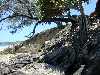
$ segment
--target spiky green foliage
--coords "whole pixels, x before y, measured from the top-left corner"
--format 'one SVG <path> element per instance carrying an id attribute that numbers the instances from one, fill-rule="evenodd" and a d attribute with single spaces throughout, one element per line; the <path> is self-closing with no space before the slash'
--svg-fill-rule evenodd
<path id="1" fill-rule="evenodd" d="M 4 21 L 8 22 L 8 29 L 12 29 L 11 32 L 12 33 L 14 33 L 21 28 L 25 27 L 23 26 L 28 26 L 35 23 L 39 21 L 39 23 L 44 22 L 52 22 L 52 21 L 57 23 L 58 24 L 57 22 L 60 21 L 58 22 L 62 22 L 62 18 L 64 18 L 66 12 L 67 14 L 70 8 L 71 9 L 75 9 L 79 10 L 79 1 L 82 1 L 80 0 L 5 0 L 2 2 L 1 0 L 0 11 L 0 24 L 3 20 Z M 53 19 L 47 20 L 50 18 L 61 18 L 59 19 Z M 90 1 L 88 0 L 81 0 L 84 2 Z M 63 21 L 65 22 L 64 19 Z M 3 22 L 2 24 L 4 24 Z M 3 29 L 3 26 L 2 27 Z"/>
<path id="2" fill-rule="evenodd" d="M 64 15 L 65 12 L 69 11 L 69 9 L 74 9 L 79 10 L 78 6 L 80 5 L 77 3 L 80 3 L 78 2 L 82 0 L 38 0 L 37 3 L 38 8 L 39 6 L 39 14 L 40 14 L 39 18 L 41 19 L 45 19 L 53 17 L 55 17 L 59 16 Z M 83 2 L 87 2 L 89 0 L 83 0 Z"/>

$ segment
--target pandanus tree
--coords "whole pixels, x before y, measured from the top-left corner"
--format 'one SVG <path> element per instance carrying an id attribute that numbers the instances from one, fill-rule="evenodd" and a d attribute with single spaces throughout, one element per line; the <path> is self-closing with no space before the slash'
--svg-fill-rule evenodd
<path id="1" fill-rule="evenodd" d="M 61 23 L 63 22 L 67 23 L 68 22 L 72 22 L 72 25 L 77 22 L 76 18 L 72 18 L 74 17 L 70 15 L 70 9 L 74 9 L 79 11 L 80 12 L 79 21 L 78 19 L 79 27 L 79 37 L 80 37 L 78 41 L 80 41 L 79 47 L 80 45 L 81 50 L 84 50 L 82 49 L 84 45 L 87 41 L 87 21 L 86 21 L 87 19 L 85 13 L 84 15 L 84 10 L 82 4 L 86 2 L 87 3 L 89 3 L 89 0 L 3 0 L 1 1 L 0 2 L 0 22 L 2 22 L 2 24 L 3 24 L 4 21 L 8 22 L 10 25 L 6 26 L 9 28 L 7 29 L 12 29 L 11 33 L 16 33 L 17 30 L 26 26 L 28 26 L 32 24 L 36 24 L 35 25 L 32 32 L 31 31 L 32 36 L 29 36 L 32 38 L 35 32 L 35 28 L 41 23 L 46 25 L 46 23 L 50 23 L 53 22 L 57 24 L 58 26 L 63 24 Z M 4 25 L 3 25 L 1 25 L 1 27 L 2 29 Z M 73 44 L 74 46 L 74 41 Z M 77 65 L 73 65 L 75 66 Z M 74 68 L 76 67 L 72 67 Z"/>
<path id="2" fill-rule="evenodd" d="M 88 0 L 1 0 L 0 5 L 0 22 L 7 21 L 5 22 L 10 22 L 10 25 L 7 27 L 13 29 L 11 32 L 11 33 L 15 33 L 18 29 L 23 28 L 25 26 L 31 25 L 32 23 L 36 23 L 36 24 L 33 29 L 33 34 L 34 34 L 36 26 L 40 23 L 45 23 L 56 22 L 54 23 L 66 22 L 69 20 L 65 18 L 66 14 L 68 17 L 68 11 L 70 11 L 70 9 L 75 9 L 79 11 L 80 11 L 81 14 L 83 14 L 84 10 L 83 11 L 82 4 L 83 2 L 87 2 L 88 4 Z"/>
<path id="3" fill-rule="evenodd" d="M 41 23 L 44 24 L 53 22 L 57 24 L 57 26 L 61 26 L 63 21 L 64 22 L 66 23 L 70 21 L 71 22 L 74 24 L 77 21 L 71 17 L 70 12 L 71 12 L 70 9 L 74 9 L 79 11 L 81 15 L 80 17 L 80 21 L 78 22 L 80 22 L 79 26 L 80 30 L 80 35 L 81 39 L 80 40 L 82 44 L 82 45 L 86 42 L 87 36 L 87 31 L 85 22 L 86 16 L 85 18 L 84 10 L 82 4 L 86 2 L 87 3 L 89 3 L 89 0 L 1 0 L 0 3 L 0 23 L 4 24 L 4 21 L 8 22 L 7 28 L 11 30 L 10 31 L 11 33 L 15 33 L 20 29 L 30 25 L 35 24 L 35 25 L 32 32 L 30 33 L 28 37 L 32 38 L 35 32 L 36 27 Z M 4 25 L 0 25 L 1 28 L 0 29 L 2 30 Z"/>

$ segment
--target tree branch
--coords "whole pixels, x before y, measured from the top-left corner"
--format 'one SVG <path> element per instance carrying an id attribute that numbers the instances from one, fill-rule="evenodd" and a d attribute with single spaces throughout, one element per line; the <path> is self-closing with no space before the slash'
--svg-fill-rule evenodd
<path id="1" fill-rule="evenodd" d="M 50 18 L 43 20 L 37 22 L 38 24 L 44 22 L 67 22 L 65 23 L 70 22 L 76 22 L 76 20 L 75 19 L 71 17 L 72 18 Z"/>
<path id="2" fill-rule="evenodd" d="M 72 22 L 72 24 L 74 24 L 78 21 L 74 20 L 76 19 L 72 17 L 68 18 L 51 18 L 43 20 L 37 22 L 34 27 L 32 32 L 27 36 L 25 37 L 29 38 L 32 38 L 34 36 L 36 27 L 41 23 L 44 22 L 64 22 L 69 23 L 67 22 Z M 31 34 L 32 34 L 32 35 L 31 36 Z"/>
<path id="3" fill-rule="evenodd" d="M 31 17 L 26 15 L 20 14 L 14 14 L 12 15 L 1 19 L 0 22 L 4 21 L 4 20 L 16 17 L 20 16 L 21 17 L 26 17 L 33 20 L 38 20 L 38 18 L 36 17 Z"/>

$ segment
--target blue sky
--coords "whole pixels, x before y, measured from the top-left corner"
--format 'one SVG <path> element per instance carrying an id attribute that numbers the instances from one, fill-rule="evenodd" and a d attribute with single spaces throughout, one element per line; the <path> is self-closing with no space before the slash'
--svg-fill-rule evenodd
<path id="1" fill-rule="evenodd" d="M 28 35 L 32 30 L 34 26 L 35 25 L 31 25 L 31 26 L 26 27 L 21 31 L 16 32 L 18 33 L 12 35 L 12 34 L 8 32 L 10 31 L 4 30 L 0 31 L 0 42 L 13 41 L 22 41 L 28 38 L 25 37 L 25 35 Z M 96 1 L 95 0 L 91 0 L 90 4 L 89 5 L 85 4 L 84 3 L 85 14 L 89 15 L 93 10 L 94 12 Z M 38 33 L 44 30 L 52 28 L 56 26 L 57 25 L 53 23 L 50 25 L 39 25 L 36 29 L 36 33 Z M 77 14 L 78 16 L 79 13 L 77 11 L 73 10 L 72 9 L 73 13 L 71 14 Z M 5 23 L 5 25 L 6 25 L 6 24 Z"/>
<path id="2" fill-rule="evenodd" d="M 26 27 L 22 29 L 23 30 L 16 32 L 18 33 L 13 34 L 9 33 L 10 32 L 5 29 L 5 30 L 0 31 L 0 36 L 1 34 L 0 38 L 0 42 L 4 42 L 8 41 L 12 42 L 10 41 L 22 41 L 28 38 L 24 37 L 29 34 L 31 32 L 32 32 L 34 25 L 32 25 L 27 27 Z M 52 23 L 51 25 L 46 24 L 48 25 L 41 25 L 43 24 L 38 25 L 36 29 L 36 33 L 38 33 L 44 30 L 49 29 L 57 26 L 55 25 L 57 24 Z"/>

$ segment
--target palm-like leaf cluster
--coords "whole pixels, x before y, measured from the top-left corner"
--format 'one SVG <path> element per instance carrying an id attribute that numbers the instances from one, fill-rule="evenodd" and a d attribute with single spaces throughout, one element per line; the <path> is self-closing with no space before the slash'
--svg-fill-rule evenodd
<path id="1" fill-rule="evenodd" d="M 67 12 L 68 14 L 69 9 L 75 9 L 79 10 L 79 3 L 81 0 L 80 0 L 4 0 L 0 2 L 0 22 L 4 21 L 8 22 L 8 30 L 9 28 L 14 29 L 10 32 L 14 33 L 19 29 L 25 27 L 23 26 L 27 26 L 35 23 L 38 21 L 44 22 L 48 22 L 49 21 L 45 21 L 49 18 L 59 18 L 57 17 L 62 18 L 60 17 L 64 18 L 65 15 L 66 17 Z M 87 2 L 87 4 L 89 0 L 82 0 L 82 1 L 83 2 Z M 54 20 L 52 21 L 57 23 L 55 19 L 52 19 Z M 50 19 L 49 22 L 52 22 Z M 59 22 L 63 22 L 61 21 L 59 20 Z"/>

